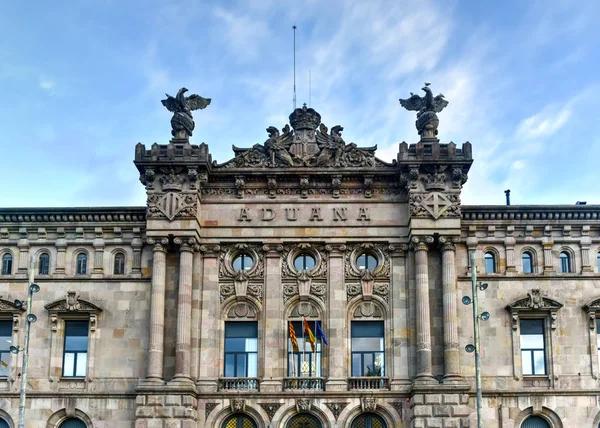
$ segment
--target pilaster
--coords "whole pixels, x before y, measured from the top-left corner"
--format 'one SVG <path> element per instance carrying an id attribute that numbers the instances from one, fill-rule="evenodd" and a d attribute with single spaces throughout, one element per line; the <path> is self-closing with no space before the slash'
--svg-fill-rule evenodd
<path id="1" fill-rule="evenodd" d="M 19 228 L 19 239 L 18 243 L 19 253 L 19 261 L 18 265 L 17 274 L 27 274 L 29 265 L 29 257 L 30 245 L 28 237 L 28 233 L 26 228 Z"/>
<path id="2" fill-rule="evenodd" d="M 390 286 L 391 300 L 392 348 L 393 352 L 391 390 L 404 390 L 411 384 L 410 380 L 409 365 L 409 336 L 410 326 L 408 302 L 407 263 L 407 256 L 408 245 L 404 244 L 390 244 L 391 268 L 391 282 Z"/>

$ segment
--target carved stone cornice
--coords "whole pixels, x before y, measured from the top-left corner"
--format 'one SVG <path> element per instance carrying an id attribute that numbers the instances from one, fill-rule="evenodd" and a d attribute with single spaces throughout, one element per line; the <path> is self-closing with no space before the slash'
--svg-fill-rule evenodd
<path id="1" fill-rule="evenodd" d="M 411 239 L 411 247 L 413 251 L 429 251 L 430 246 L 434 243 L 434 238 L 431 236 L 413 236 Z"/>
<path id="2" fill-rule="evenodd" d="M 388 248 L 391 256 L 392 255 L 399 256 L 403 256 L 409 249 L 409 245 L 407 244 L 390 244 Z"/>
<path id="3" fill-rule="evenodd" d="M 200 252 L 204 253 L 205 256 L 210 257 L 217 257 L 219 254 L 221 250 L 221 246 L 217 244 L 201 244 L 198 249 Z"/>
<path id="4" fill-rule="evenodd" d="M 0 209 L 0 223 L 44 223 L 46 226 L 51 223 L 103 223 L 107 222 L 111 223 L 115 222 L 130 223 L 141 223 L 145 222 L 146 218 L 145 208 L 133 207 L 125 207 L 117 209 L 95 208 L 6 208 Z"/>
<path id="5" fill-rule="evenodd" d="M 532 289 L 527 295 L 528 297 L 520 299 L 507 306 L 506 309 L 511 312 L 512 326 L 513 330 L 517 330 L 519 323 L 519 314 L 523 312 L 545 312 L 550 313 L 550 324 L 552 329 L 556 329 L 557 311 L 564 305 L 556 301 L 545 297 L 544 297 L 540 289 Z"/>
<path id="6" fill-rule="evenodd" d="M 169 244 L 169 239 L 165 237 L 149 237 L 145 240 L 148 244 L 153 246 L 153 251 L 156 252 L 158 251 L 167 253 L 167 248 L 165 247 Z"/>

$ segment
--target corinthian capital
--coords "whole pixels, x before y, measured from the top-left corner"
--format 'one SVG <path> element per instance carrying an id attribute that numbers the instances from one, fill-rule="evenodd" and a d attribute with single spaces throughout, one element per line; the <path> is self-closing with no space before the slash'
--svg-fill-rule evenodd
<path id="1" fill-rule="evenodd" d="M 166 245 L 167 247 L 169 241 L 168 238 L 164 237 L 148 237 L 146 241 L 149 245 L 153 245 L 153 251 L 159 251 L 166 252 Z"/>

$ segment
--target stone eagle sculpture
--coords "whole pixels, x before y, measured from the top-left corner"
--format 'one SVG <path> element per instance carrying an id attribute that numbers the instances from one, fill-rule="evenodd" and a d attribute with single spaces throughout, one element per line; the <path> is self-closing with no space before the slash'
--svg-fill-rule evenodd
<path id="1" fill-rule="evenodd" d="M 401 106 L 410 111 L 417 111 L 417 117 L 416 126 L 419 133 L 423 138 L 433 138 L 437 133 L 437 129 L 439 124 L 439 120 L 436 114 L 442 111 L 450 102 L 444 99 L 444 95 L 440 94 L 434 97 L 430 87 L 430 83 L 426 83 L 422 89 L 425 93 L 424 97 L 411 93 L 411 97 L 407 99 L 399 99 Z"/>
<path id="2" fill-rule="evenodd" d="M 171 120 L 172 132 L 173 137 L 178 138 L 188 138 L 191 136 L 195 126 L 191 111 L 206 108 L 211 102 L 211 98 L 204 98 L 198 95 L 194 94 L 186 97 L 184 94 L 189 90 L 185 87 L 180 89 L 175 97 L 165 94 L 168 97 L 160 102 L 174 115 Z"/>

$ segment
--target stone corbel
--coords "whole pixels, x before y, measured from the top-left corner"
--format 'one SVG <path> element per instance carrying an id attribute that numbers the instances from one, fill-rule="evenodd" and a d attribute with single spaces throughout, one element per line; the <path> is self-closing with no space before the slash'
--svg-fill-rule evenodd
<path id="1" fill-rule="evenodd" d="M 518 312 L 514 311 L 511 314 L 511 320 L 512 330 L 516 332 L 519 326 L 519 316 Z"/>
<path id="2" fill-rule="evenodd" d="M 332 189 L 332 194 L 333 198 L 339 198 L 342 180 L 342 176 L 340 175 L 334 175 L 333 174 L 331 183 Z"/>
<path id="3" fill-rule="evenodd" d="M 307 176 L 301 176 L 300 179 L 300 184 L 301 198 L 307 198 L 309 187 L 309 177 Z"/>
<path id="4" fill-rule="evenodd" d="M 90 314 L 89 322 L 90 322 L 89 326 L 90 332 L 94 332 L 96 331 L 97 323 L 97 318 L 96 314 Z"/>
<path id="5" fill-rule="evenodd" d="M 237 196 L 240 199 L 244 197 L 245 187 L 245 181 L 244 176 L 236 176 L 235 179 L 235 185 Z"/>
<path id="6" fill-rule="evenodd" d="M 550 316 L 551 314 L 551 329 L 554 330 L 557 328 L 557 312 L 555 311 L 551 311 Z"/>
<path id="7" fill-rule="evenodd" d="M 596 322 L 596 315 L 595 311 L 589 311 L 588 314 L 589 326 L 590 330 L 595 330 Z"/>
<path id="8" fill-rule="evenodd" d="M 268 176 L 267 178 L 267 182 L 268 194 L 269 198 L 274 199 L 276 198 L 277 182 L 276 177 L 274 176 Z"/>
<path id="9" fill-rule="evenodd" d="M 245 411 L 246 405 L 246 401 L 243 399 L 232 399 L 231 402 L 231 409 L 233 413 L 244 413 Z"/>
<path id="10" fill-rule="evenodd" d="M 51 330 L 52 332 L 56 332 L 58 329 L 58 318 L 57 314 L 53 313 L 55 314 L 51 314 Z"/>
<path id="11" fill-rule="evenodd" d="M 362 272 L 361 277 L 361 284 L 363 299 L 367 301 L 371 299 L 373 294 L 374 280 L 373 272 L 369 269 L 367 269 Z"/>
<path id="12" fill-rule="evenodd" d="M 372 196 L 373 179 L 373 175 L 365 175 L 364 178 L 364 194 L 365 198 L 371 198 Z"/>
<path id="13" fill-rule="evenodd" d="M 298 412 L 309 412 L 311 408 L 311 399 L 307 398 L 300 398 L 296 399 L 296 407 Z"/>
<path id="14" fill-rule="evenodd" d="M 247 295 L 248 281 L 248 277 L 245 271 L 241 270 L 236 273 L 234 278 L 234 282 L 236 297 L 237 300 L 244 300 Z"/>
<path id="15" fill-rule="evenodd" d="M 377 407 L 376 399 L 374 397 L 370 396 L 371 397 L 363 397 L 361 400 L 361 407 L 363 412 L 375 412 Z"/>
<path id="16" fill-rule="evenodd" d="M 298 289 L 300 300 L 306 301 L 309 299 L 311 288 L 312 283 L 312 279 L 309 275 L 306 270 L 302 270 L 299 274 L 297 278 Z"/>

